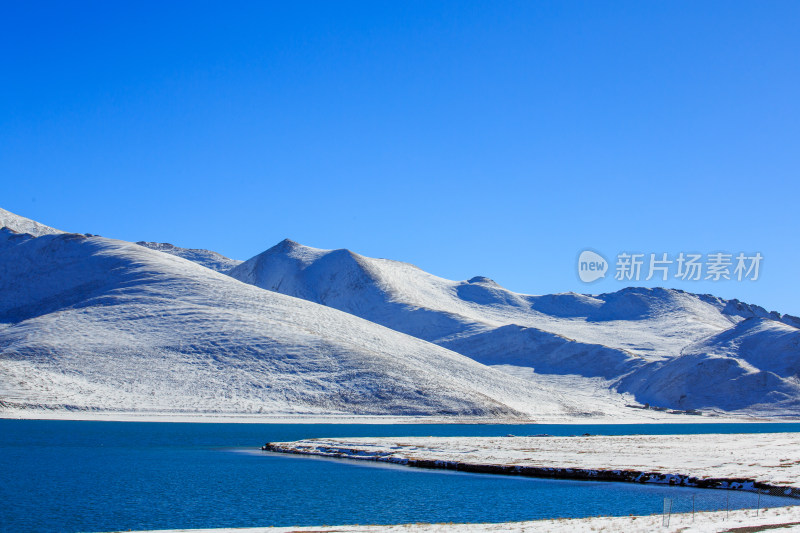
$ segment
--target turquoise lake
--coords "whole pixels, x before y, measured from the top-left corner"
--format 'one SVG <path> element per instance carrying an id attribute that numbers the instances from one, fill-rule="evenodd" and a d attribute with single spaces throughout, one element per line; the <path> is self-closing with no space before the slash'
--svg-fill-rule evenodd
<path id="1" fill-rule="evenodd" d="M 444 472 L 334 460 L 269 454 L 258 450 L 264 442 L 319 437 L 396 436 L 462 436 L 613 434 L 748 433 L 800 431 L 800 424 L 540 425 L 455 425 L 219 424 L 0 420 L 0 532 L 65 532 L 152 529 L 343 524 L 387 524 L 411 522 L 496 522 L 558 517 L 660 513 L 665 498 L 672 498 L 674 512 L 709 509 L 756 507 L 756 494 L 635 484 L 550 480 Z M 799 501 L 761 496 L 761 506 L 795 504 Z"/>

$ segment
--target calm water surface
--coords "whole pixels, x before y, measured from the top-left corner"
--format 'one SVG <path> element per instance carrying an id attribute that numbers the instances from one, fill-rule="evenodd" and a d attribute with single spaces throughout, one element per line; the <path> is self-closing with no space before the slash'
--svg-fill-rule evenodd
<path id="1" fill-rule="evenodd" d="M 447 425 L 217 424 L 0 420 L 0 532 L 61 532 L 183 528 L 352 524 L 384 524 L 410 522 L 492 522 L 557 517 L 660 513 L 665 497 L 673 498 L 675 511 L 691 510 L 692 499 L 697 510 L 756 506 L 755 494 L 617 483 L 563 481 L 446 472 L 263 453 L 257 449 L 265 442 L 317 437 L 395 436 L 486 436 L 547 434 L 634 434 L 719 433 L 800 431 L 800 424 L 692 424 L 670 425 Z M 762 497 L 762 505 L 792 505 L 798 501 Z"/>

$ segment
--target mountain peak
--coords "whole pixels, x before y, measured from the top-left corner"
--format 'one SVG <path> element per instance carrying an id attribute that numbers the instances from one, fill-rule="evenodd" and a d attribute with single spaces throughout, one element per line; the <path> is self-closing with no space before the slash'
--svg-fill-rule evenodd
<path id="1" fill-rule="evenodd" d="M 289 238 L 285 238 L 276 244 L 266 250 L 258 255 L 271 254 L 289 254 L 300 251 L 315 250 L 314 248 L 308 247 Z"/>
<path id="2" fill-rule="evenodd" d="M 483 276 L 475 276 L 467 281 L 467 283 L 472 284 L 476 284 L 478 283 L 486 285 L 499 286 L 495 281 L 487 277 Z"/>
<path id="3" fill-rule="evenodd" d="M 276 245 L 276 247 L 285 248 L 293 248 L 301 246 L 299 243 L 289 238 L 285 238 Z"/>

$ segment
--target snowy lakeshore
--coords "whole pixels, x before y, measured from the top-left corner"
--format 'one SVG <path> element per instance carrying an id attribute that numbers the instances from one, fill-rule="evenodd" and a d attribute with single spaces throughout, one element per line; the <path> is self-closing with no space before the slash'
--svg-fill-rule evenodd
<path id="1" fill-rule="evenodd" d="M 269 442 L 263 447 L 265 451 L 384 462 L 424 468 L 434 468 L 471 472 L 540 477 L 669 484 L 673 485 L 754 491 L 763 490 L 776 494 L 800 498 L 800 433 L 769 433 L 764 434 L 645 435 L 556 437 L 548 436 L 360 438 L 344 439 L 310 439 L 291 442 Z"/>
<path id="2" fill-rule="evenodd" d="M 322 532 L 351 533 L 384 532 L 392 533 L 415 532 L 427 533 L 494 532 L 522 533 L 527 532 L 570 532 L 621 531 L 632 533 L 657 531 L 690 533 L 735 532 L 749 532 L 777 530 L 781 532 L 800 531 L 800 506 L 758 510 L 722 511 L 672 515 L 667 526 L 661 515 L 614 517 L 596 517 L 577 519 L 553 519 L 518 522 L 457 524 L 452 523 L 432 524 L 417 523 L 392 525 L 344 525 L 336 526 L 203 529 L 161 530 L 141 533 L 299 533 Z"/>
<path id="3" fill-rule="evenodd" d="M 728 424 L 799 423 L 800 417 L 762 417 L 724 413 L 713 413 L 707 416 L 697 416 L 642 409 L 629 409 L 614 416 L 568 416 L 542 415 L 535 418 L 523 417 L 493 417 L 429 415 L 370 415 L 347 413 L 272 413 L 177 411 L 124 411 L 54 408 L 19 408 L 9 407 L 9 402 L 0 401 L 0 419 L 148 422 L 205 423 L 293 424 L 379 424 L 383 425 L 414 424 L 486 424 L 494 425 L 523 424 L 532 426 L 553 424 L 582 426 L 588 424 L 616 425 L 637 424 Z"/>

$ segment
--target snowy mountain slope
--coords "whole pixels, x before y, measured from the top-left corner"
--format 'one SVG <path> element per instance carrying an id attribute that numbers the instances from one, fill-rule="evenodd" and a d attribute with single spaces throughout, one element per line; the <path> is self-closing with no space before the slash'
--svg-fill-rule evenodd
<path id="1" fill-rule="evenodd" d="M 743 318 L 766 318 L 792 326 L 796 328 L 800 328 L 800 317 L 798 317 L 786 314 L 782 315 L 774 311 L 769 312 L 762 307 L 755 305 L 747 304 L 736 299 L 725 301 L 725 307 L 722 312 L 731 316 L 739 316 Z M 715 297 L 708 295 L 703 295 L 704 298 L 717 299 Z"/>
<path id="2" fill-rule="evenodd" d="M 252 287 L 191 262 L 130 243 L 71 234 L 32 237 L 1 230 L 0 239 L 0 409 L 35 408 L 192 412 L 416 414 L 441 414 L 475 416 L 563 416 L 602 411 L 604 407 L 574 400 L 560 391 L 516 379 L 440 347 L 317 304 Z"/>
<path id="3" fill-rule="evenodd" d="M 684 354 L 664 362 L 645 366 L 623 379 L 620 388 L 633 393 L 641 400 L 656 404 L 699 409 L 714 408 L 730 411 L 747 409 L 775 415 L 800 412 L 800 381 L 797 376 L 800 369 L 800 350 L 798 346 L 799 330 L 774 321 L 751 318 L 724 332 L 687 347 Z"/>
<path id="4" fill-rule="evenodd" d="M 205 250 L 188 250 L 160 243 L 133 244 L 64 233 L 0 209 L 0 222 L 12 230 L 0 231 L 0 408 L 39 407 L 195 412 L 202 411 L 289 413 L 439 414 L 557 417 L 623 413 L 632 393 L 639 402 L 682 409 L 712 409 L 774 415 L 800 414 L 798 319 L 732 300 L 674 290 L 633 288 L 600 295 L 562 294 L 535 296 L 512 293 L 484 276 L 456 282 L 437 277 L 406 263 L 364 257 L 346 250 L 318 250 L 287 240 L 229 271 L 231 276 L 269 291 L 245 285 L 200 265 L 224 272 L 234 261 Z M 489 365 L 518 378 L 510 378 L 482 365 Z M 43 236 L 36 238 L 20 233 L 28 230 Z"/>
<path id="5" fill-rule="evenodd" d="M 642 359 L 622 350 L 607 347 L 597 344 L 582 343 L 539 329 L 510 324 L 469 335 L 465 335 L 450 339 L 442 339 L 438 344 L 487 365 L 510 365 L 531 367 L 540 373 L 553 374 L 571 374 L 609 379 L 624 375 L 645 364 Z"/>
<path id="6" fill-rule="evenodd" d="M 168 243 L 163 243 L 140 241 L 135 244 L 155 250 L 177 256 L 192 261 L 212 270 L 224 273 L 230 270 L 243 262 L 239 260 L 231 259 L 213 251 L 202 249 L 190 249 L 178 247 Z"/>
<path id="7" fill-rule="evenodd" d="M 800 358 L 779 358 L 777 354 L 797 353 L 800 348 L 800 330 L 772 320 L 760 318 L 750 318 L 738 323 L 735 327 L 689 346 L 684 350 L 684 354 L 707 354 L 722 357 L 736 357 L 755 368 L 789 378 L 800 378 Z"/>
<path id="8" fill-rule="evenodd" d="M 729 328 L 743 317 L 724 313 L 726 301 L 702 297 L 676 290 L 632 288 L 609 294 L 593 296 L 568 293 L 542 296 L 521 295 L 508 291 L 487 278 L 476 277 L 466 281 L 451 281 L 431 275 L 409 264 L 383 259 L 372 259 L 344 250 L 322 250 L 311 248 L 287 240 L 233 269 L 229 274 L 237 279 L 260 287 L 324 304 L 430 341 L 437 341 L 471 328 L 497 327 L 510 324 L 541 329 L 582 343 L 598 344 L 632 353 L 648 359 L 677 355 L 689 339 L 695 341 Z"/>
<path id="9" fill-rule="evenodd" d="M 640 370 L 625 378 L 620 387 L 651 403 L 700 408 L 713 407 L 725 410 L 735 410 L 756 406 L 761 412 L 800 412 L 800 330 L 777 321 L 761 318 L 749 318 L 729 329 L 686 347 L 680 356 Z"/>
<path id="10" fill-rule="evenodd" d="M 760 307 L 671 289 L 628 288 L 610 294 L 586 295 L 570 293 L 539 296 L 516 294 L 481 276 L 465 281 L 452 281 L 437 277 L 406 263 L 364 257 L 346 250 L 319 250 L 286 240 L 231 270 L 230 275 L 246 283 L 327 305 L 448 348 L 485 364 L 532 369 L 538 374 L 565 374 L 609 380 L 610 386 L 635 394 L 639 401 L 676 408 L 765 409 L 782 398 L 782 406 L 800 412 L 791 398 L 799 398 L 793 377 L 772 372 L 774 366 L 793 368 L 800 359 L 798 345 L 773 339 L 780 332 L 796 331 L 797 317 L 768 313 Z M 740 324 L 758 316 L 769 325 L 752 344 L 761 344 L 773 338 L 770 350 L 759 351 L 758 367 L 747 361 L 757 359 L 742 348 Z M 727 344 L 734 371 L 720 371 L 718 361 L 709 361 L 703 343 L 712 338 L 720 350 L 726 334 L 735 340 Z M 688 358 L 687 347 L 697 345 L 699 350 L 694 359 Z M 700 372 L 704 364 L 717 369 L 713 372 Z M 531 372 L 512 370 L 519 376 Z M 692 374 L 705 376 L 695 380 Z"/>
<path id="11" fill-rule="evenodd" d="M 30 219 L 20 216 L 0 208 L 0 228 L 6 227 L 18 233 L 25 233 L 37 236 L 52 234 L 59 234 L 64 232 L 39 223 Z"/>

